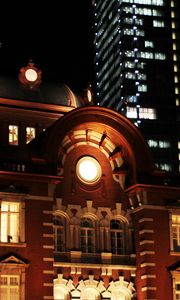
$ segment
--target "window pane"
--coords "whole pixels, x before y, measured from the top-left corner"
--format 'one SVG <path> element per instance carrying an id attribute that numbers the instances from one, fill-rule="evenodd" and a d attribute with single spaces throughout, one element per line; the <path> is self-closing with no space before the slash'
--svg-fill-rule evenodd
<path id="1" fill-rule="evenodd" d="M 26 127 L 26 143 L 28 143 L 35 138 L 35 128 L 31 127 Z"/>
<path id="2" fill-rule="evenodd" d="M 9 144 L 12 145 L 18 145 L 18 126 L 13 125 L 9 125 Z"/>
<path id="3" fill-rule="evenodd" d="M 3 202 L 1 204 L 1 225 L 0 238 L 1 242 L 14 242 L 14 243 L 18 242 L 19 238 L 19 203 L 15 203 Z"/>

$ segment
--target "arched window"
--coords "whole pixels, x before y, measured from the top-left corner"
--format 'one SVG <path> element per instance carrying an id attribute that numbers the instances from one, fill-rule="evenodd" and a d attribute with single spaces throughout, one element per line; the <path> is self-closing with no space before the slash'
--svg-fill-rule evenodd
<path id="1" fill-rule="evenodd" d="M 111 220 L 110 225 L 111 243 L 111 252 L 114 254 L 124 254 L 125 252 L 125 226 L 124 222 L 122 222 L 118 220 Z"/>
<path id="2" fill-rule="evenodd" d="M 90 253 L 94 252 L 94 229 L 92 220 L 89 218 L 83 218 L 82 217 L 81 222 L 80 236 L 81 250 L 86 253 Z"/>
<path id="3" fill-rule="evenodd" d="M 60 284 L 55 284 L 54 287 L 54 300 L 70 300 L 70 296 L 69 293 L 64 287 L 60 286 Z"/>
<path id="4" fill-rule="evenodd" d="M 54 216 L 53 220 L 54 226 L 54 250 L 58 252 L 61 251 L 65 251 L 65 229 L 66 231 L 65 224 L 65 218 L 58 216 Z"/>
<path id="5" fill-rule="evenodd" d="M 92 287 L 87 287 L 85 288 L 84 288 L 81 294 L 81 296 L 80 300 L 100 300 L 100 295 L 96 288 Z"/>
<path id="6" fill-rule="evenodd" d="M 122 287 L 122 288 L 115 289 L 112 293 L 111 300 L 131 300 L 131 295 L 130 291 L 126 288 Z"/>

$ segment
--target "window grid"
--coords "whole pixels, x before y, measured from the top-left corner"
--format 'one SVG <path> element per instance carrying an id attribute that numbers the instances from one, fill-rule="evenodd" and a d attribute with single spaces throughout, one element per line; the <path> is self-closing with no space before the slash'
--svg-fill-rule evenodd
<path id="1" fill-rule="evenodd" d="M 65 251 L 65 220 L 62 219 L 64 218 L 57 216 L 55 216 L 54 219 L 54 250 L 58 252 L 59 251 Z"/>
<path id="2" fill-rule="evenodd" d="M 124 254 L 124 249 L 125 245 L 124 240 L 124 224 L 118 220 L 111 220 L 110 224 L 111 236 L 111 252 L 114 254 Z"/>
<path id="3" fill-rule="evenodd" d="M 9 144 L 12 145 L 18 145 L 19 141 L 18 143 L 18 130 L 19 130 L 18 126 L 13 125 L 9 125 Z"/>
<path id="4" fill-rule="evenodd" d="M 0 299 L 3 300 L 19 300 L 20 298 L 20 279 L 18 275 L 0 275 Z"/>
<path id="5" fill-rule="evenodd" d="M 83 218 L 81 221 L 81 237 L 80 235 L 81 247 L 82 251 L 86 253 L 91 253 L 95 251 L 94 246 L 94 242 L 93 244 L 94 238 L 94 232 L 93 223 L 91 219 L 87 218 Z"/>
<path id="6" fill-rule="evenodd" d="M 2 202 L 1 205 L 1 221 L 0 240 L 1 242 L 16 243 L 19 241 L 19 203 Z"/>

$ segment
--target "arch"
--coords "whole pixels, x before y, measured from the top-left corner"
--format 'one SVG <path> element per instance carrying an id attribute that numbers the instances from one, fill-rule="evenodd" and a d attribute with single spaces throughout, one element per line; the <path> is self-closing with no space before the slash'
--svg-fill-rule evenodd
<path id="1" fill-rule="evenodd" d="M 57 166 L 59 175 L 63 174 L 63 167 L 64 161 L 71 150 L 80 146 L 96 147 L 97 150 L 102 152 L 108 159 L 111 167 L 114 180 L 120 184 L 123 189 L 130 185 L 135 184 L 140 175 L 143 174 L 151 173 L 154 169 L 151 152 L 148 146 L 139 130 L 132 122 L 122 115 L 108 108 L 93 106 L 76 108 L 55 122 L 38 141 L 38 138 L 32 145 L 35 151 L 40 147 L 42 156 L 44 152 L 46 162 L 54 162 Z"/>
<path id="2" fill-rule="evenodd" d="M 111 299 L 112 300 L 131 300 L 135 294 L 135 290 L 134 285 L 132 282 L 125 281 L 123 276 L 120 276 L 118 281 L 111 281 L 107 289 L 102 295 L 102 297 L 104 293 L 104 297 L 107 298 L 107 297 Z"/>
<path id="3" fill-rule="evenodd" d="M 98 290 L 94 287 L 90 286 L 90 287 L 88 286 L 86 287 L 82 290 L 82 291 L 81 295 L 80 300 L 100 300 L 101 298 L 100 299 L 100 294 Z"/>
<path id="4" fill-rule="evenodd" d="M 70 300 L 71 298 L 71 292 L 72 294 L 75 290 L 75 287 L 72 280 L 70 279 L 68 280 L 64 279 L 62 274 L 58 274 L 58 278 L 55 278 L 54 281 L 54 300 Z"/>

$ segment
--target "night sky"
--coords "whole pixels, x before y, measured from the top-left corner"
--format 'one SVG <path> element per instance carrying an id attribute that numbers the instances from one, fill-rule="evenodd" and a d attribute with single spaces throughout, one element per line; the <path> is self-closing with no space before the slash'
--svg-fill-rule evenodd
<path id="1" fill-rule="evenodd" d="M 42 70 L 42 80 L 60 82 L 67 84 L 74 92 L 79 92 L 86 87 L 88 83 L 93 81 L 93 42 L 92 17 L 91 0 L 67 1 L 68 0 L 55 2 L 51 1 L 45 5 L 44 0 L 41 8 L 36 6 L 42 5 L 38 1 L 32 2 L 16 3 L 12 8 L 12 3 L 7 1 L 5 5 L 1 8 L 0 25 L 0 75 L 18 76 L 20 68 L 27 65 L 29 58 L 33 60 L 36 66 Z"/>

